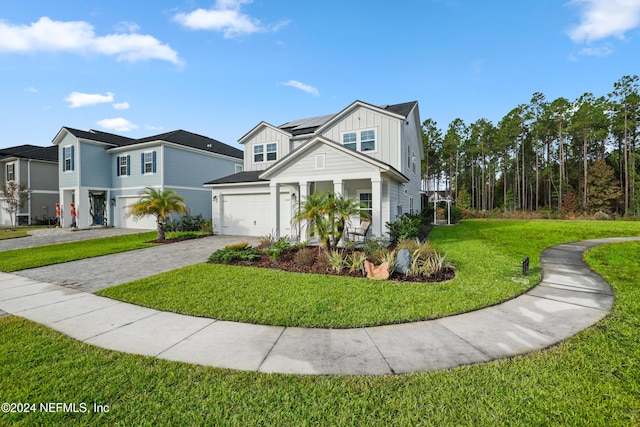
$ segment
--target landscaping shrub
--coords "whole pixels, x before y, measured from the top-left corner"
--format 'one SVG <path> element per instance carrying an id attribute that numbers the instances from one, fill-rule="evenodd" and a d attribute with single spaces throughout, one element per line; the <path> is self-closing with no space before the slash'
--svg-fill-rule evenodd
<path id="1" fill-rule="evenodd" d="M 315 254 L 313 250 L 309 248 L 305 247 L 305 248 L 300 249 L 296 252 L 294 256 L 294 260 L 297 265 L 304 266 L 312 266 L 315 262 Z"/>
<path id="2" fill-rule="evenodd" d="M 349 270 L 350 273 L 357 271 L 360 271 L 364 276 L 366 272 L 365 270 L 364 263 L 367 259 L 366 253 L 361 252 L 354 252 L 350 254 L 345 258 L 345 265 Z"/>
<path id="3" fill-rule="evenodd" d="M 229 263 L 235 261 L 241 260 L 246 261 L 253 261 L 260 258 L 260 253 L 258 250 L 251 247 L 246 247 L 242 249 L 230 249 L 226 248 L 220 249 L 213 253 L 209 258 L 210 261 L 217 262 Z"/>
<path id="4" fill-rule="evenodd" d="M 323 250 L 321 250 L 318 254 L 316 260 L 316 264 L 320 270 L 328 270 L 330 267 L 329 256 L 327 252 Z"/>
<path id="5" fill-rule="evenodd" d="M 281 254 L 286 252 L 292 248 L 288 241 L 288 238 L 284 237 L 281 237 L 276 240 L 270 243 L 267 247 L 263 249 L 263 252 L 270 257 L 273 262 L 276 262 L 278 258 Z"/>
<path id="6" fill-rule="evenodd" d="M 386 257 L 389 253 L 388 249 L 384 247 L 381 247 L 377 249 L 368 257 L 369 261 L 376 265 L 378 265 L 382 263 L 382 259 Z"/>
<path id="7" fill-rule="evenodd" d="M 363 250 L 367 257 L 373 257 L 376 252 L 380 249 L 385 247 L 384 243 L 385 243 L 384 239 L 380 238 L 375 238 L 377 237 L 373 236 L 365 242 L 363 246 Z"/>
<path id="8" fill-rule="evenodd" d="M 400 219 L 392 223 L 387 222 L 385 226 L 389 229 L 389 233 L 393 240 L 417 238 L 422 231 L 425 223 L 425 219 L 422 215 L 416 214 L 403 214 Z"/>
<path id="9" fill-rule="evenodd" d="M 462 218 L 463 214 L 463 210 L 456 206 L 452 205 L 450 211 L 451 215 L 450 219 L 452 224 L 456 224 L 459 223 Z"/>
<path id="10" fill-rule="evenodd" d="M 331 250 L 329 254 L 323 252 L 325 255 L 326 261 L 329 267 L 334 271 L 339 273 L 345 266 L 345 260 L 341 251 L 335 250 Z M 318 258 L 320 259 L 320 255 Z"/>

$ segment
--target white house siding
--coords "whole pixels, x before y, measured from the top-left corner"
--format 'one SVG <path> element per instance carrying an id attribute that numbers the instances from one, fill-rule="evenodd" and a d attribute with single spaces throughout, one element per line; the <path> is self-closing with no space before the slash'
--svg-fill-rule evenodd
<path id="1" fill-rule="evenodd" d="M 413 212 L 415 213 L 420 210 L 421 202 L 420 203 L 421 175 L 421 161 L 424 156 L 420 130 L 421 126 L 417 107 L 407 118 L 408 125 L 402 126 L 403 152 L 403 159 L 401 163 L 401 172 L 411 180 L 405 184 L 401 193 L 400 201 L 403 207 L 403 213 L 410 213 L 410 198 L 413 198 Z M 407 148 L 411 153 L 415 153 L 415 172 L 412 166 L 409 166 L 407 162 Z"/>
<path id="2" fill-rule="evenodd" d="M 366 108 L 359 107 L 325 131 L 322 135 L 338 143 L 342 143 L 341 134 L 344 132 L 366 129 L 376 129 L 376 152 L 365 152 L 365 154 L 391 165 L 397 169 L 399 164 L 398 153 L 399 136 L 400 134 L 399 127 L 402 122 L 399 120 L 370 110 Z"/>
<path id="3" fill-rule="evenodd" d="M 325 144 L 321 144 L 311 149 L 279 171 L 275 180 L 282 182 L 289 180 L 296 182 L 302 180 L 325 179 L 342 178 L 343 180 L 350 179 L 364 178 L 377 173 L 377 168 L 366 162 L 355 158 L 335 148 Z M 324 156 L 324 168 L 316 168 L 316 155 Z"/>
<path id="4" fill-rule="evenodd" d="M 276 162 L 275 161 L 254 163 L 253 149 L 254 145 L 277 142 L 277 161 L 289 153 L 290 148 L 288 135 L 283 132 L 279 131 L 270 127 L 265 126 L 251 138 L 245 142 L 244 171 L 253 171 L 264 170 Z"/>

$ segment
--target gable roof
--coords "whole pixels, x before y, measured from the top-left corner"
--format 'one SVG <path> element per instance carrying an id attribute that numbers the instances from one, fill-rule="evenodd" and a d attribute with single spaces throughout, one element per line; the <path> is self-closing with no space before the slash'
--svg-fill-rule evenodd
<path id="1" fill-rule="evenodd" d="M 243 151 L 211 138 L 183 130 L 176 130 L 148 137 L 136 139 L 113 134 L 96 130 L 84 131 L 68 127 L 63 127 L 53 140 L 54 145 L 61 140 L 63 132 L 68 132 L 77 138 L 102 143 L 108 145 L 107 149 L 133 146 L 137 144 L 160 142 L 168 142 L 184 146 L 240 159 L 243 159 Z"/>
<path id="2" fill-rule="evenodd" d="M 133 140 L 121 146 L 126 146 L 150 142 L 159 142 L 164 141 L 188 147 L 241 159 L 243 158 L 243 151 L 211 138 L 180 129 L 144 138 Z"/>
<path id="3" fill-rule="evenodd" d="M 28 144 L 0 149 L 0 159 L 8 157 L 16 157 L 28 159 L 56 162 L 58 161 L 58 150 L 56 146 L 42 147 Z"/>

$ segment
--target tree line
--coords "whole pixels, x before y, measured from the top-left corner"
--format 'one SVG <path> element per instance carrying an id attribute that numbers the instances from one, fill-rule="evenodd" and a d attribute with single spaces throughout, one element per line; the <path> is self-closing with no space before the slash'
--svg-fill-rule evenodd
<path id="1" fill-rule="evenodd" d="M 500 209 L 506 211 L 534 211 L 544 209 L 565 212 L 592 214 L 599 211 L 627 216 L 640 214 L 639 166 L 637 144 L 640 119 L 639 77 L 626 75 L 614 83 L 611 92 L 604 97 L 586 93 L 572 101 L 562 97 L 549 102 L 541 92 L 534 93 L 529 103 L 516 106 L 496 124 L 482 117 L 469 125 L 459 118 L 452 121 L 444 133 L 433 119 L 426 119 L 421 126 L 425 155 L 422 170 L 427 192 L 444 191 L 460 208 L 478 211 Z"/>

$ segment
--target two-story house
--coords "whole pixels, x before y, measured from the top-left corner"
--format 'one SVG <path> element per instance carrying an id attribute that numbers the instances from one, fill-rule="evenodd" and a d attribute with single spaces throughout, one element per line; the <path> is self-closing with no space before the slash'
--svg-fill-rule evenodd
<path id="1" fill-rule="evenodd" d="M 27 199 L 16 216 L 16 224 L 23 225 L 48 224 L 55 215 L 55 205 L 58 199 L 58 150 L 54 147 L 42 147 L 31 145 L 18 146 L 0 149 L 0 166 L 3 172 L 1 181 L 2 185 L 12 181 L 25 185 L 28 195 Z M 11 225 L 12 221 L 9 214 L 4 208 L 4 201 L 0 200 L 0 225 Z"/>
<path id="2" fill-rule="evenodd" d="M 423 158 L 420 117 L 417 101 L 393 105 L 376 106 L 356 100 L 339 113 L 289 122 L 277 127 L 262 121 L 238 141 L 245 146 L 244 171 L 239 173 L 205 182 L 205 186 L 212 189 L 213 216 L 216 228 L 222 234 L 258 236 L 268 234 L 296 236 L 306 240 L 306 231 L 292 220 L 309 194 L 330 190 L 345 197 L 358 199 L 372 221 L 370 233 L 379 237 L 387 234 L 385 222 L 394 222 L 402 213 L 419 211 L 420 207 L 420 165 Z M 352 218 L 352 226 L 359 226 L 360 217 Z"/>
<path id="3" fill-rule="evenodd" d="M 79 228 L 104 225 L 126 228 L 156 229 L 155 218 L 151 216 L 138 219 L 128 215 L 129 207 L 139 199 L 141 191 L 148 187 L 164 190 L 172 189 L 183 197 L 192 215 L 202 214 L 206 218 L 211 218 L 211 193 L 202 187 L 202 182 L 213 175 L 225 176 L 242 170 L 243 152 L 214 139 L 182 130 L 178 130 L 144 138 L 134 139 L 95 130 L 85 131 L 63 127 L 52 141 L 58 148 L 59 160 L 59 198 L 62 208 L 62 225 L 67 227 L 72 225 L 72 203 L 75 209 L 75 220 Z"/>

